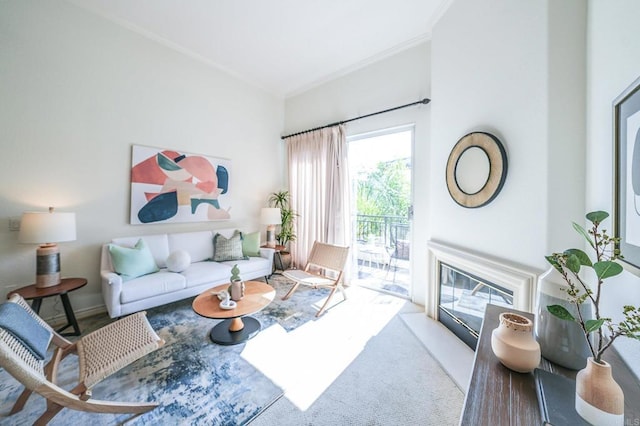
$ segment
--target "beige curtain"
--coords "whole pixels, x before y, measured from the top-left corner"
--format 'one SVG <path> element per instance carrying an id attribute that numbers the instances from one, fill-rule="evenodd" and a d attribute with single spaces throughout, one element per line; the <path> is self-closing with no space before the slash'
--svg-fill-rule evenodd
<path id="1" fill-rule="evenodd" d="M 339 125 L 287 138 L 290 198 L 291 207 L 299 215 L 295 221 L 295 231 L 297 238 L 290 248 L 295 266 L 299 268 L 304 267 L 307 257 L 315 240 L 327 243 L 348 246 L 351 240 L 350 213 L 350 192 L 347 145 L 344 125 Z"/>

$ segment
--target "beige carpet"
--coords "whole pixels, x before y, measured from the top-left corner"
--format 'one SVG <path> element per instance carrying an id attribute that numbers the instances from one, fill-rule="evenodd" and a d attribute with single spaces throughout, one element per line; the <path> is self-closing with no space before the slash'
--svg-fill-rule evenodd
<path id="1" fill-rule="evenodd" d="M 400 317 L 400 313 L 417 312 L 419 308 L 401 299 L 359 288 L 352 287 L 347 301 L 336 306 L 313 325 L 318 329 L 324 322 L 335 328 L 335 339 L 331 338 L 331 330 L 321 333 L 313 331 L 319 342 L 310 341 L 303 346 L 312 346 L 306 356 L 303 349 L 290 356 L 285 352 L 266 355 L 263 370 L 279 370 L 274 364 L 282 363 L 282 370 L 288 371 L 289 379 L 282 379 L 279 384 L 286 394 L 252 421 L 250 426 L 288 425 L 458 425 L 464 397 L 463 393 L 433 358 Z M 344 352 L 353 352 L 353 346 L 360 348 L 338 375 L 329 367 L 326 377 L 321 373 L 335 359 L 336 364 L 344 363 Z M 357 341 L 354 327 L 361 327 L 365 334 L 371 334 L 367 339 Z M 257 338 L 278 339 L 278 333 L 265 332 Z M 306 391 L 313 396 L 305 398 L 297 395 Z M 324 348 L 323 356 L 314 356 L 320 349 Z M 348 322 L 349 315 L 355 315 L 359 318 Z M 273 379 L 278 375 L 264 372 Z M 300 360 L 300 356 L 310 358 Z M 354 333 L 347 332 L 350 327 Z"/>

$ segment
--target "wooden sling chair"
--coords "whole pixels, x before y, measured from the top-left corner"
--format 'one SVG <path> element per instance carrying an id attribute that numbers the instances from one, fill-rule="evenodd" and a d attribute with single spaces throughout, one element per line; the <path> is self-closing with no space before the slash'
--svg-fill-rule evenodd
<path id="1" fill-rule="evenodd" d="M 286 301 L 296 290 L 300 284 L 308 285 L 314 288 L 323 287 L 327 287 L 331 288 L 331 292 L 323 305 L 316 315 L 318 317 L 323 314 L 327 307 L 336 290 L 340 290 L 345 301 L 346 295 L 342 283 L 343 273 L 348 257 L 349 247 L 338 246 L 315 241 L 304 269 L 302 270 L 293 269 L 284 271 L 282 275 L 291 280 L 294 281 L 294 285 L 282 299 Z M 326 275 L 326 271 L 333 271 L 336 275 L 335 279 Z M 315 273 L 318 267 L 322 273 Z"/>
<path id="2" fill-rule="evenodd" d="M 82 337 L 75 343 L 70 342 L 56 332 L 34 312 L 21 296 L 14 294 L 6 304 L 14 303 L 24 309 L 17 314 L 29 316 L 22 317 L 21 324 L 29 323 L 31 327 L 28 336 L 16 336 L 15 330 L 0 328 L 0 366 L 26 387 L 12 408 L 10 415 L 21 411 L 32 392 L 38 393 L 46 399 L 46 410 L 34 424 L 45 425 L 59 412 L 65 407 L 81 411 L 99 413 L 127 413 L 138 415 L 151 410 L 159 405 L 152 403 L 131 403 L 90 400 L 92 387 L 105 378 L 145 355 L 157 349 L 165 343 L 154 331 L 147 320 L 145 312 L 139 312 L 116 321 Z M 69 392 L 56 385 L 56 378 L 60 362 L 71 353 L 77 354 L 79 367 L 79 384 Z M 49 333 L 41 351 L 37 352 L 23 339 L 42 332 Z M 44 358 L 50 338 L 55 348 L 52 358 L 45 366 Z M 15 307 L 7 306 L 15 312 Z"/>

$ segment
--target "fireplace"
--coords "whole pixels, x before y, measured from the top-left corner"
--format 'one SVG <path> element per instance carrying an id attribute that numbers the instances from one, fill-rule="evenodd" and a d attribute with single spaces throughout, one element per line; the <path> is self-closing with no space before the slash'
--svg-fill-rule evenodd
<path id="1" fill-rule="evenodd" d="M 428 243 L 429 253 L 430 280 L 428 290 L 427 314 L 442 323 L 471 348 L 475 349 L 484 314 L 485 307 L 488 303 L 533 313 L 535 288 L 538 272 L 532 269 L 511 262 L 442 243 L 431 241 Z"/>
<path id="2" fill-rule="evenodd" d="M 487 303 L 491 303 L 509 308 L 513 308 L 513 291 L 507 289 L 444 263 L 440 263 L 438 319 L 459 338 L 475 351 Z"/>

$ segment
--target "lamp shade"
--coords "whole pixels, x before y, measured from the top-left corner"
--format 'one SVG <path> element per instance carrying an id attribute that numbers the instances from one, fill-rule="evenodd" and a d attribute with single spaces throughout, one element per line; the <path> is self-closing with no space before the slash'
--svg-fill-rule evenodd
<path id="1" fill-rule="evenodd" d="M 278 208 L 262 208 L 261 213 L 260 220 L 261 224 L 272 225 L 277 225 L 281 224 L 281 210 Z"/>
<path id="2" fill-rule="evenodd" d="M 74 241 L 76 238 L 76 232 L 75 213 L 49 211 L 51 212 L 24 212 L 22 216 L 20 228 L 19 239 L 20 243 L 30 243 L 34 244 L 53 243 L 68 241 Z"/>

